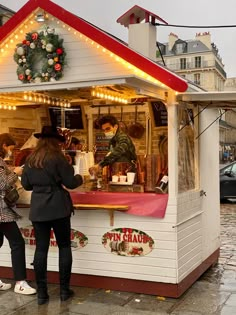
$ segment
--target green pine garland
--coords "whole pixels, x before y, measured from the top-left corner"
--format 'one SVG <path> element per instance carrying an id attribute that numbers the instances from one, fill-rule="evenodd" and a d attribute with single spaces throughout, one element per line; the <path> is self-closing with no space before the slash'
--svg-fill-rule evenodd
<path id="1" fill-rule="evenodd" d="M 25 38 L 22 42 L 17 44 L 14 55 L 14 59 L 18 66 L 16 71 L 19 80 L 24 83 L 29 83 L 34 82 L 38 83 L 59 80 L 63 75 L 63 70 L 65 63 L 65 58 L 66 54 L 65 50 L 63 46 L 63 39 L 60 39 L 58 35 L 54 34 L 54 30 L 49 28 L 45 31 L 27 33 Z M 35 66 L 39 61 L 42 66 L 41 70 L 37 70 Z"/>

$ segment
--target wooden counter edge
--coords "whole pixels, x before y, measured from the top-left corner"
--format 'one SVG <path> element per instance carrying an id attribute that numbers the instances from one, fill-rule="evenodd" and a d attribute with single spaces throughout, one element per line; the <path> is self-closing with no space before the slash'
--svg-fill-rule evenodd
<path id="1" fill-rule="evenodd" d="M 129 207 L 130 206 L 124 205 L 119 205 L 101 204 L 73 204 L 73 207 L 77 210 L 107 210 L 109 211 L 110 219 L 110 226 L 113 226 L 114 224 L 114 211 L 127 211 Z M 17 204 L 17 207 L 21 208 L 26 207 L 30 207 L 30 205 Z"/>
<path id="2" fill-rule="evenodd" d="M 127 211 L 129 207 L 126 205 L 120 205 L 102 204 L 73 204 L 73 206 L 77 209 L 84 210 L 89 209 L 94 210 L 98 209 L 97 210 L 103 209 L 104 210 L 112 210 Z"/>

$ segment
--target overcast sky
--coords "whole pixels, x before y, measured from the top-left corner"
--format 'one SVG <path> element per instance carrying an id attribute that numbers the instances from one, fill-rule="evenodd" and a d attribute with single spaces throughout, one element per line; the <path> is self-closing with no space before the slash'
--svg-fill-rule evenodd
<path id="1" fill-rule="evenodd" d="M 138 5 L 150 11 L 159 16 L 170 24 L 191 26 L 195 25 L 200 26 L 207 26 L 218 25 L 222 26 L 231 25 L 236 25 L 235 10 L 235 0 L 178 0 L 99 0 L 52 0 L 57 4 L 110 33 L 126 41 L 128 33 L 127 29 L 116 22 L 117 18 L 119 17 L 134 5 Z M 202 28 L 196 29 L 192 28 L 162 27 L 158 27 L 157 32 L 158 36 L 157 40 L 161 42 L 168 42 L 168 33 L 173 32 L 180 38 L 184 40 L 194 39 L 196 32 L 201 32 L 210 31 L 211 35 L 211 39 L 216 45 L 219 50 L 219 53 L 225 66 L 227 77 L 236 77 L 236 28 Z M 28 0 L 0 0 L 1 4 L 17 12 Z"/>

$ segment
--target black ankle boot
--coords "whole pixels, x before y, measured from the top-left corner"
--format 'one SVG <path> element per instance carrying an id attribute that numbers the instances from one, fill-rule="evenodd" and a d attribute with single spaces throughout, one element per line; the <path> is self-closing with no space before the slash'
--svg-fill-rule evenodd
<path id="1" fill-rule="evenodd" d="M 60 293 L 60 297 L 61 301 L 65 301 L 72 297 L 74 295 L 74 291 L 70 289 L 61 289 Z"/>
<path id="2" fill-rule="evenodd" d="M 37 294 L 38 292 L 38 305 L 42 305 L 48 303 L 49 299 L 49 296 L 47 292 L 47 289 L 38 289 Z"/>

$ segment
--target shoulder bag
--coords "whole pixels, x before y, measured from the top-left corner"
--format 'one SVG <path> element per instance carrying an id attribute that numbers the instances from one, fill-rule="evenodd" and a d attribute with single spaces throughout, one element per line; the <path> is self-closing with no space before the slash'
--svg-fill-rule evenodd
<path id="1" fill-rule="evenodd" d="M 4 198 L 5 203 L 10 207 L 13 207 L 16 203 L 19 198 L 19 194 L 17 189 L 15 187 L 11 187 L 7 190 L 6 190 Z"/>

